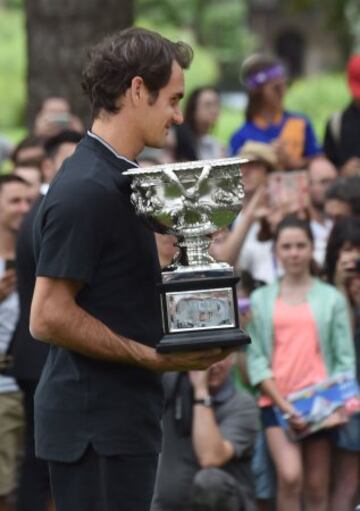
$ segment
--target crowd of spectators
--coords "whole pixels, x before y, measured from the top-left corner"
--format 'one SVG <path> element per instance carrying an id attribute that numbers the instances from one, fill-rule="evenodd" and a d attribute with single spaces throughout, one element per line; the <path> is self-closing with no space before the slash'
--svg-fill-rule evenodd
<path id="1" fill-rule="evenodd" d="M 242 81 L 249 97 L 244 122 L 232 136 L 226 149 L 212 134 L 220 113 L 220 94 L 212 85 L 194 90 L 187 99 L 183 124 L 172 128 L 166 149 L 146 148 L 137 161 L 144 166 L 179 161 L 240 156 L 245 159 L 241 169 L 245 195 L 242 209 L 231 226 L 213 235 L 209 251 L 214 259 L 231 264 L 240 277 L 238 293 L 241 325 L 252 335 L 249 348 L 218 363 L 205 372 L 171 373 L 164 375 L 165 407 L 163 422 L 164 440 L 154 497 L 152 511 L 254 511 L 258 510 L 299 511 L 352 511 L 359 502 L 360 455 L 360 415 L 342 416 L 329 427 L 295 442 L 286 435 L 274 412 L 274 405 L 285 413 L 296 432 L 307 426 L 287 399 L 288 394 L 341 373 L 360 375 L 360 54 L 350 58 L 347 69 L 351 103 L 328 120 L 323 141 L 317 140 L 310 119 L 300 113 L 287 111 L 283 106 L 287 85 L 286 69 L 276 58 L 258 54 L 247 58 L 242 67 Z M 10 171 L 0 177 L 0 511 L 44 511 L 52 508 L 47 467 L 34 455 L 33 398 L 48 348 L 32 339 L 28 325 L 35 270 L 32 241 L 32 225 L 37 209 L 64 160 L 72 154 L 85 129 L 64 98 L 46 98 L 37 116 L 31 134 L 14 148 L 5 140 L 0 139 L 0 162 L 7 160 Z M 187 262 L 174 235 L 155 234 L 161 267 L 166 269 L 175 261 Z"/>

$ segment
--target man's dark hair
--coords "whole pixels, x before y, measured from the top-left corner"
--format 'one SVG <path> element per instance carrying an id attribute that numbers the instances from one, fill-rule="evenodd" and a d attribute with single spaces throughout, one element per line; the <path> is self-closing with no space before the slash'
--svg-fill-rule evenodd
<path id="1" fill-rule="evenodd" d="M 0 175 L 0 192 L 1 192 L 3 187 L 7 184 L 12 183 L 19 183 L 24 184 L 27 186 L 29 186 L 28 182 L 21 177 L 13 174 L 3 174 L 5 175 Z"/>
<path id="2" fill-rule="evenodd" d="M 48 138 L 44 143 L 45 157 L 50 159 L 55 157 L 59 148 L 62 144 L 69 143 L 78 144 L 82 138 L 82 136 L 79 132 L 71 130 L 65 130 L 58 133 L 58 134 Z"/>
<path id="3" fill-rule="evenodd" d="M 83 71 L 82 88 L 91 101 L 93 118 L 97 116 L 102 109 L 109 113 L 117 113 L 121 107 L 117 102 L 118 98 L 124 95 L 126 91 L 131 85 L 132 79 L 136 76 L 142 77 L 146 86 L 152 95 L 155 102 L 160 89 L 167 84 L 171 75 L 173 61 L 176 61 L 184 70 L 189 67 L 194 53 L 188 44 L 181 42 L 173 42 L 152 31 L 139 28 L 131 28 L 106 37 L 89 51 L 88 59 Z"/>
<path id="4" fill-rule="evenodd" d="M 330 185 L 326 192 L 326 199 L 332 199 L 347 203 L 350 207 L 353 215 L 360 216 L 360 176 L 354 176 L 352 177 L 343 177 L 336 179 L 336 181 Z"/>
<path id="5" fill-rule="evenodd" d="M 44 138 L 42 137 L 37 136 L 33 135 L 29 135 L 29 136 L 25 138 L 16 146 L 11 155 L 11 159 L 14 164 L 23 163 L 18 161 L 18 154 L 22 151 L 20 150 L 30 148 L 34 147 L 38 147 L 43 148 L 44 144 Z M 41 163 L 41 159 L 37 159 L 33 162 L 39 165 Z"/>

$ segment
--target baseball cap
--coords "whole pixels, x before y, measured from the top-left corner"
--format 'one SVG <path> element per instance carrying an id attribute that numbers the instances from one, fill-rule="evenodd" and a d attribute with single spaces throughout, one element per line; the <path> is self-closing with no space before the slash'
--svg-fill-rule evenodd
<path id="1" fill-rule="evenodd" d="M 353 97 L 360 100 L 360 54 L 356 54 L 358 55 L 354 55 L 349 59 L 347 68 L 348 74 L 348 83 L 351 93 Z"/>

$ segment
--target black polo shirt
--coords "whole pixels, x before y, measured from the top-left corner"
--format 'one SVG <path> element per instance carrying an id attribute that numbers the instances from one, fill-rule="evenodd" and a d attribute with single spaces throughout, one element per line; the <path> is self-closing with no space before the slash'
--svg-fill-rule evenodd
<path id="1" fill-rule="evenodd" d="M 351 102 L 349 106 L 341 113 L 341 126 L 339 136 L 339 140 L 335 139 L 331 129 L 331 122 L 327 122 L 324 144 L 324 151 L 327 157 L 333 162 L 335 166 L 340 167 L 346 163 L 350 158 L 355 157 L 360 158 L 360 107 L 353 102 Z"/>
<path id="2" fill-rule="evenodd" d="M 76 298 L 78 305 L 118 334 L 152 347 L 162 336 L 160 307 L 156 284 L 160 279 L 160 270 L 153 232 L 145 221 L 137 216 L 130 201 L 130 180 L 121 173 L 135 164 L 117 155 L 111 148 L 88 134 L 80 143 L 74 155 L 63 164 L 40 208 L 34 227 L 34 239 L 37 262 L 37 276 L 71 279 L 83 282 L 84 286 Z M 160 420 L 162 409 L 162 389 L 159 375 L 143 368 L 95 360 L 52 344 L 35 397 L 35 435 L 37 456 L 45 459 L 63 461 L 73 461 L 79 458 L 90 443 L 102 455 L 155 453 L 159 450 L 161 441 Z"/>

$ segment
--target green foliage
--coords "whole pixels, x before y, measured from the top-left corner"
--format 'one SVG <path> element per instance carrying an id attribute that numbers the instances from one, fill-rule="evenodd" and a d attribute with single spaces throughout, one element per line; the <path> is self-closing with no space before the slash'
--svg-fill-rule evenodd
<path id="1" fill-rule="evenodd" d="M 222 2 L 208 2 L 206 8 L 202 14 L 202 38 L 206 46 L 210 47 L 220 62 L 230 62 L 234 63 L 238 62 L 254 48 L 255 43 L 255 39 L 247 28 L 244 22 L 246 14 L 244 4 L 238 1 L 230 0 L 222 0 Z"/>
<path id="2" fill-rule="evenodd" d="M 7 130 L 16 126 L 22 125 L 24 120 L 25 94 L 25 81 L 24 77 L 25 61 L 25 42 L 24 17 L 21 10 L 16 10 L 0 8 L 0 104 L 0 131 Z"/>
<path id="3" fill-rule="evenodd" d="M 305 79 L 298 80 L 291 86 L 286 98 L 286 105 L 288 109 L 300 112 L 306 114 L 312 121 L 319 140 L 323 140 L 325 125 L 326 121 L 332 113 L 345 107 L 349 99 L 349 93 L 347 88 L 345 76 L 341 74 L 324 74 Z"/>
<path id="4" fill-rule="evenodd" d="M 214 136 L 226 146 L 228 145 L 230 139 L 232 134 L 241 126 L 244 120 L 244 115 L 241 110 L 233 109 L 222 107 L 221 114 L 213 133 Z"/>
<path id="5" fill-rule="evenodd" d="M 360 5 L 359 0 L 331 0 L 327 1 L 321 0 L 280 0 L 280 8 L 290 11 L 294 14 L 307 10 L 313 12 L 316 10 L 321 13 L 325 26 L 333 32 L 339 45 L 342 49 L 345 56 L 354 51 L 360 51 Z"/>
<path id="6" fill-rule="evenodd" d="M 137 20 L 136 25 L 153 30 L 155 30 L 171 40 L 176 41 L 181 40 L 191 45 L 194 51 L 194 59 L 190 69 L 186 73 L 186 96 L 195 88 L 204 85 L 212 85 L 216 84 L 219 78 L 219 67 L 211 51 L 198 45 L 195 41 L 192 31 L 188 29 L 181 29 L 168 25 L 155 25 L 155 23 L 146 19 L 141 18 Z"/>
<path id="7" fill-rule="evenodd" d="M 24 6 L 24 0 L 4 0 L 4 5 L 6 8 L 15 9 L 22 9 Z"/>
<path id="8" fill-rule="evenodd" d="M 158 28 L 171 25 L 180 29 L 186 28 L 192 32 L 194 39 L 199 45 L 209 50 L 221 68 L 222 74 L 222 83 L 231 82 L 237 79 L 239 64 L 247 54 L 255 48 L 256 38 L 250 31 L 246 22 L 247 7 L 245 2 L 237 0 L 189 0 L 137 0 L 137 16 L 153 24 Z"/>

